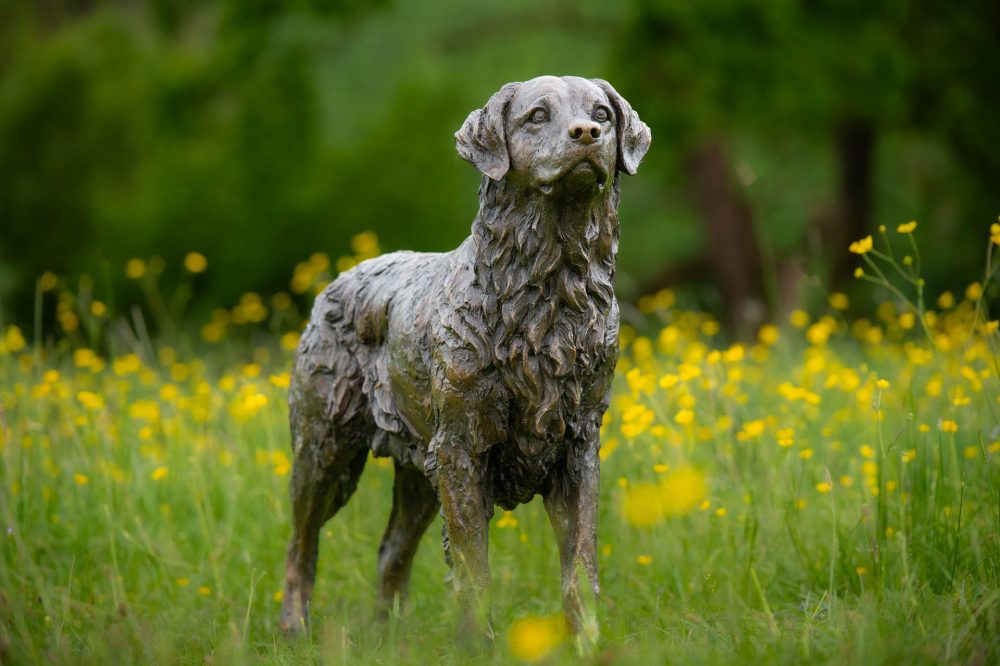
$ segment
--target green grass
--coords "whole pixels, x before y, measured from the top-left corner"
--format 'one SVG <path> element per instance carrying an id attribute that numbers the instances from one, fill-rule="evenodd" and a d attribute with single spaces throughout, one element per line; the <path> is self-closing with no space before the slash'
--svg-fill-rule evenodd
<path id="1" fill-rule="evenodd" d="M 974 289 L 966 300 L 940 301 L 927 337 L 907 318 L 907 307 L 883 306 L 870 322 L 848 326 L 832 311 L 820 319 L 767 330 L 755 346 L 723 345 L 709 316 L 668 308 L 669 294 L 645 304 L 659 326 L 650 338 L 626 332 L 613 403 L 606 422 L 600 522 L 601 640 L 587 660 L 596 663 L 997 663 L 1000 659 L 1000 466 L 996 337 Z M 429 529 L 415 563 L 410 599 L 400 615 L 383 624 L 375 619 L 376 550 L 388 516 L 392 471 L 380 461 L 370 461 L 355 497 L 323 530 L 311 634 L 292 643 L 275 634 L 289 525 L 285 388 L 291 355 L 274 340 L 240 359 L 240 347 L 218 342 L 219 352 L 177 360 L 175 351 L 147 343 L 107 360 L 64 344 L 43 349 L 26 345 L 10 327 L 0 351 L 0 663 L 516 663 L 507 639 L 513 622 L 560 612 L 557 548 L 538 500 L 491 526 L 492 620 L 497 642 L 478 651 L 457 647 L 438 522 Z M 542 658 L 544 663 L 576 663 L 581 659 L 569 641 Z"/>

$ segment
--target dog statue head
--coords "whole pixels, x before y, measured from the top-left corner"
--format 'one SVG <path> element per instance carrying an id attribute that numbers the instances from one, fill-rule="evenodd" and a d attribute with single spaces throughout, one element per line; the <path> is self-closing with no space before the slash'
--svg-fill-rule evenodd
<path id="1" fill-rule="evenodd" d="M 488 100 L 486 106 L 471 113 L 455 136 L 459 154 L 494 182 L 507 179 L 521 189 L 547 197 L 562 195 L 576 198 L 597 196 L 620 171 L 632 176 L 650 146 L 651 134 L 648 127 L 608 82 L 600 79 L 542 76 L 529 81 L 506 84 Z"/>

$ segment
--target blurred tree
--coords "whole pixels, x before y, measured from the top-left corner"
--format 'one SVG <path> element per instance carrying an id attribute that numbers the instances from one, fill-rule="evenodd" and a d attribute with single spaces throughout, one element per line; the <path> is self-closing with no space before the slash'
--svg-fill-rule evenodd
<path id="1" fill-rule="evenodd" d="M 20 34 L 16 68 L 6 59 L 0 86 L 0 224 L 0 259 L 8 270 L 5 280 L 23 283 L 49 266 L 66 267 L 77 252 L 94 239 L 93 212 L 99 201 L 111 198 L 131 179 L 141 137 L 151 118 L 146 104 L 142 102 L 146 89 L 142 72 L 147 56 L 120 21 L 97 20 L 76 31 L 43 40 Z M 22 293 L 22 304 L 31 302 L 32 293 Z"/>
<path id="2" fill-rule="evenodd" d="M 756 330 L 767 314 L 763 270 L 775 270 L 764 265 L 752 208 L 735 170 L 729 146 L 732 136 L 743 131 L 768 136 L 792 132 L 814 139 L 832 125 L 838 128 L 843 175 L 841 212 L 831 230 L 850 235 L 867 226 L 873 120 L 884 115 L 902 84 L 896 57 L 891 34 L 887 43 L 864 39 L 865 34 L 884 35 L 874 28 L 892 20 L 892 3 L 881 3 L 878 8 L 863 3 L 801 2 L 797 0 L 691 3 L 674 0 L 640 0 L 624 33 L 621 71 L 637 92 L 637 104 L 653 109 L 653 119 L 680 148 L 681 162 L 694 206 L 706 226 L 708 266 L 723 298 L 729 323 L 744 337 Z M 833 248 L 845 244 L 839 241 L 827 241 Z M 865 101 L 854 105 L 856 95 Z"/>
<path id="3" fill-rule="evenodd" d="M 548 73 L 607 77 L 632 102 L 657 138 L 639 177 L 626 182 L 618 287 L 627 299 L 681 273 L 718 286 L 690 291 L 748 332 L 771 309 L 800 301 L 796 264 L 819 274 L 845 274 L 847 243 L 875 225 L 917 217 L 936 252 L 924 261 L 927 277 L 949 287 L 983 237 L 969 231 L 993 220 L 998 208 L 1000 126 L 991 119 L 1000 94 L 996 65 L 998 5 L 987 0 L 966 0 L 959 5 L 896 0 L 875 5 L 827 0 L 718 0 L 694 5 L 673 0 L 636 0 L 626 21 L 624 6 L 599 0 L 510 0 L 502 4 L 439 0 L 430 5 L 360 0 L 10 0 L 0 3 L 0 305 L 5 316 L 31 319 L 33 281 L 44 269 L 71 275 L 96 271 L 98 288 L 133 301 L 140 296 L 121 270 L 129 256 L 163 255 L 170 284 L 186 251 L 199 250 L 208 257 L 209 270 L 190 279 L 201 308 L 233 303 L 242 292 L 285 289 L 292 265 L 316 251 L 345 252 L 351 234 L 374 228 L 389 249 L 444 250 L 461 241 L 475 209 L 476 173 L 455 156 L 452 135 L 467 114 L 505 82 Z M 681 270 L 659 271 L 667 261 L 684 263 Z M 611 43 L 620 45 L 612 69 Z"/>
<path id="4" fill-rule="evenodd" d="M 830 283 L 847 277 L 851 263 L 846 247 L 850 240 L 864 236 L 872 228 L 877 147 L 884 132 L 917 131 L 947 140 L 958 155 L 973 155 L 978 167 L 965 181 L 996 184 L 997 154 L 980 140 L 984 133 L 993 134 L 997 125 L 989 119 L 990 104 L 970 104 L 970 100 L 997 99 L 997 66 L 976 67 L 972 62 L 997 62 L 997 4 L 972 1 L 963 9 L 912 0 L 894 0 L 874 4 L 857 0 L 772 0 L 688 3 L 677 0 L 637 0 L 621 37 L 617 67 L 637 105 L 658 132 L 679 147 L 677 166 L 688 183 L 687 189 L 705 228 L 707 265 L 723 299 L 730 323 L 745 336 L 754 330 L 765 314 L 764 302 L 774 308 L 783 295 L 796 304 L 800 297 L 794 285 L 776 285 L 767 293 L 762 275 L 788 279 L 802 271 L 787 270 L 780 258 L 762 257 L 754 209 L 747 194 L 747 179 L 738 178 L 731 147 L 734 138 L 751 135 L 774 147 L 794 136 L 813 146 L 831 145 L 836 164 L 833 211 L 813 215 L 819 238 L 814 252 L 822 258 Z M 934 91 L 947 91 L 944 100 Z"/>
<path id="5" fill-rule="evenodd" d="M 915 82 L 908 100 L 908 127 L 919 132 L 942 137 L 952 151 L 963 175 L 956 183 L 966 216 L 963 226 L 977 225 L 977 229 L 994 220 L 1000 209 L 1000 123 L 996 119 L 1000 104 L 1000 3 L 990 0 L 964 0 L 958 3 L 930 2 L 914 2 L 907 30 L 911 51 L 915 59 Z M 962 243 L 957 249 L 963 256 L 969 256 L 970 244 Z M 971 246 L 978 246 L 982 235 L 980 231 Z"/>
<path id="6" fill-rule="evenodd" d="M 442 0 L 432 12 L 419 5 L 393 6 L 391 12 L 377 12 L 379 0 L 218 0 L 201 4 L 187 0 L 95 1 L 86 5 L 19 1 L 2 7 L 13 20 L 5 26 L 18 48 L 0 47 L 0 299 L 4 312 L 30 320 L 33 280 L 45 269 L 69 275 L 96 271 L 107 274 L 96 284 L 129 302 L 141 296 L 121 270 L 130 256 L 162 255 L 171 284 L 184 254 L 195 249 L 208 256 L 209 269 L 194 279 L 194 301 L 204 309 L 233 302 L 244 291 L 273 292 L 287 287 L 292 266 L 316 251 L 343 252 L 351 235 L 374 228 L 390 247 L 445 250 L 466 235 L 475 210 L 478 175 L 455 155 L 453 134 L 467 114 L 507 80 L 529 78 L 545 71 L 592 72 L 607 55 L 593 40 L 608 31 L 596 0 L 541 9 L 526 1 L 464 9 L 461 0 Z"/>
<path id="7" fill-rule="evenodd" d="M 318 33 L 304 21 L 341 25 L 380 3 L 376 0 L 301 0 L 292 3 L 228 0 L 199 4 L 185 0 L 160 0 L 132 6 L 117 2 L 64 3 L 15 2 L 4 10 L 10 21 L 1 31 L 17 48 L 0 50 L 0 260 L 0 295 L 7 310 L 30 312 L 34 296 L 25 286 L 45 269 L 78 274 L 104 266 L 113 269 L 116 284 L 125 257 L 156 251 L 176 258 L 197 248 L 219 262 L 215 289 L 228 294 L 285 281 L 292 261 L 276 264 L 269 255 L 294 228 L 316 222 L 323 190 L 313 63 L 310 54 Z M 257 268 L 247 282 L 247 266 Z"/>

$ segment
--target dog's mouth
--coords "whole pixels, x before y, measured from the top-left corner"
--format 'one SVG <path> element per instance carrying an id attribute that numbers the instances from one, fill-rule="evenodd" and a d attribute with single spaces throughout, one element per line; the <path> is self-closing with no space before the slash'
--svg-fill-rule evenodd
<path id="1" fill-rule="evenodd" d="M 552 178 L 541 182 L 537 188 L 545 195 L 550 197 L 558 190 L 564 191 L 568 195 L 578 196 L 590 192 L 598 194 L 604 191 L 608 180 L 608 173 L 589 159 L 584 158 Z"/>

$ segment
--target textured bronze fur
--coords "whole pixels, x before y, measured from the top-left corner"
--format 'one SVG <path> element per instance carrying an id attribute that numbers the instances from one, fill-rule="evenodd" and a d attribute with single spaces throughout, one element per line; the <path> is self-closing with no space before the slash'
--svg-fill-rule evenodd
<path id="1" fill-rule="evenodd" d="M 599 469 L 599 430 L 617 357 L 618 309 L 613 289 L 618 234 L 619 172 L 633 174 L 651 142 L 649 129 L 607 82 L 573 77 L 544 77 L 503 86 L 482 109 L 473 112 L 456 135 L 459 154 L 483 172 L 479 209 L 469 238 L 451 253 L 396 252 L 370 260 L 341 275 L 318 298 L 298 350 L 289 399 L 294 462 L 291 484 L 294 534 L 289 548 L 281 627 L 293 632 L 307 622 L 320 528 L 351 496 L 369 453 L 394 458 L 395 474 L 392 514 L 379 551 L 380 599 L 387 608 L 404 595 L 419 538 L 440 509 L 444 519 L 444 546 L 462 605 L 470 611 L 488 583 L 487 535 L 495 503 L 508 509 L 542 494 L 559 543 L 567 618 L 579 628 L 585 611 L 577 570 L 581 566 L 593 595 L 597 596 L 596 533 Z"/>

